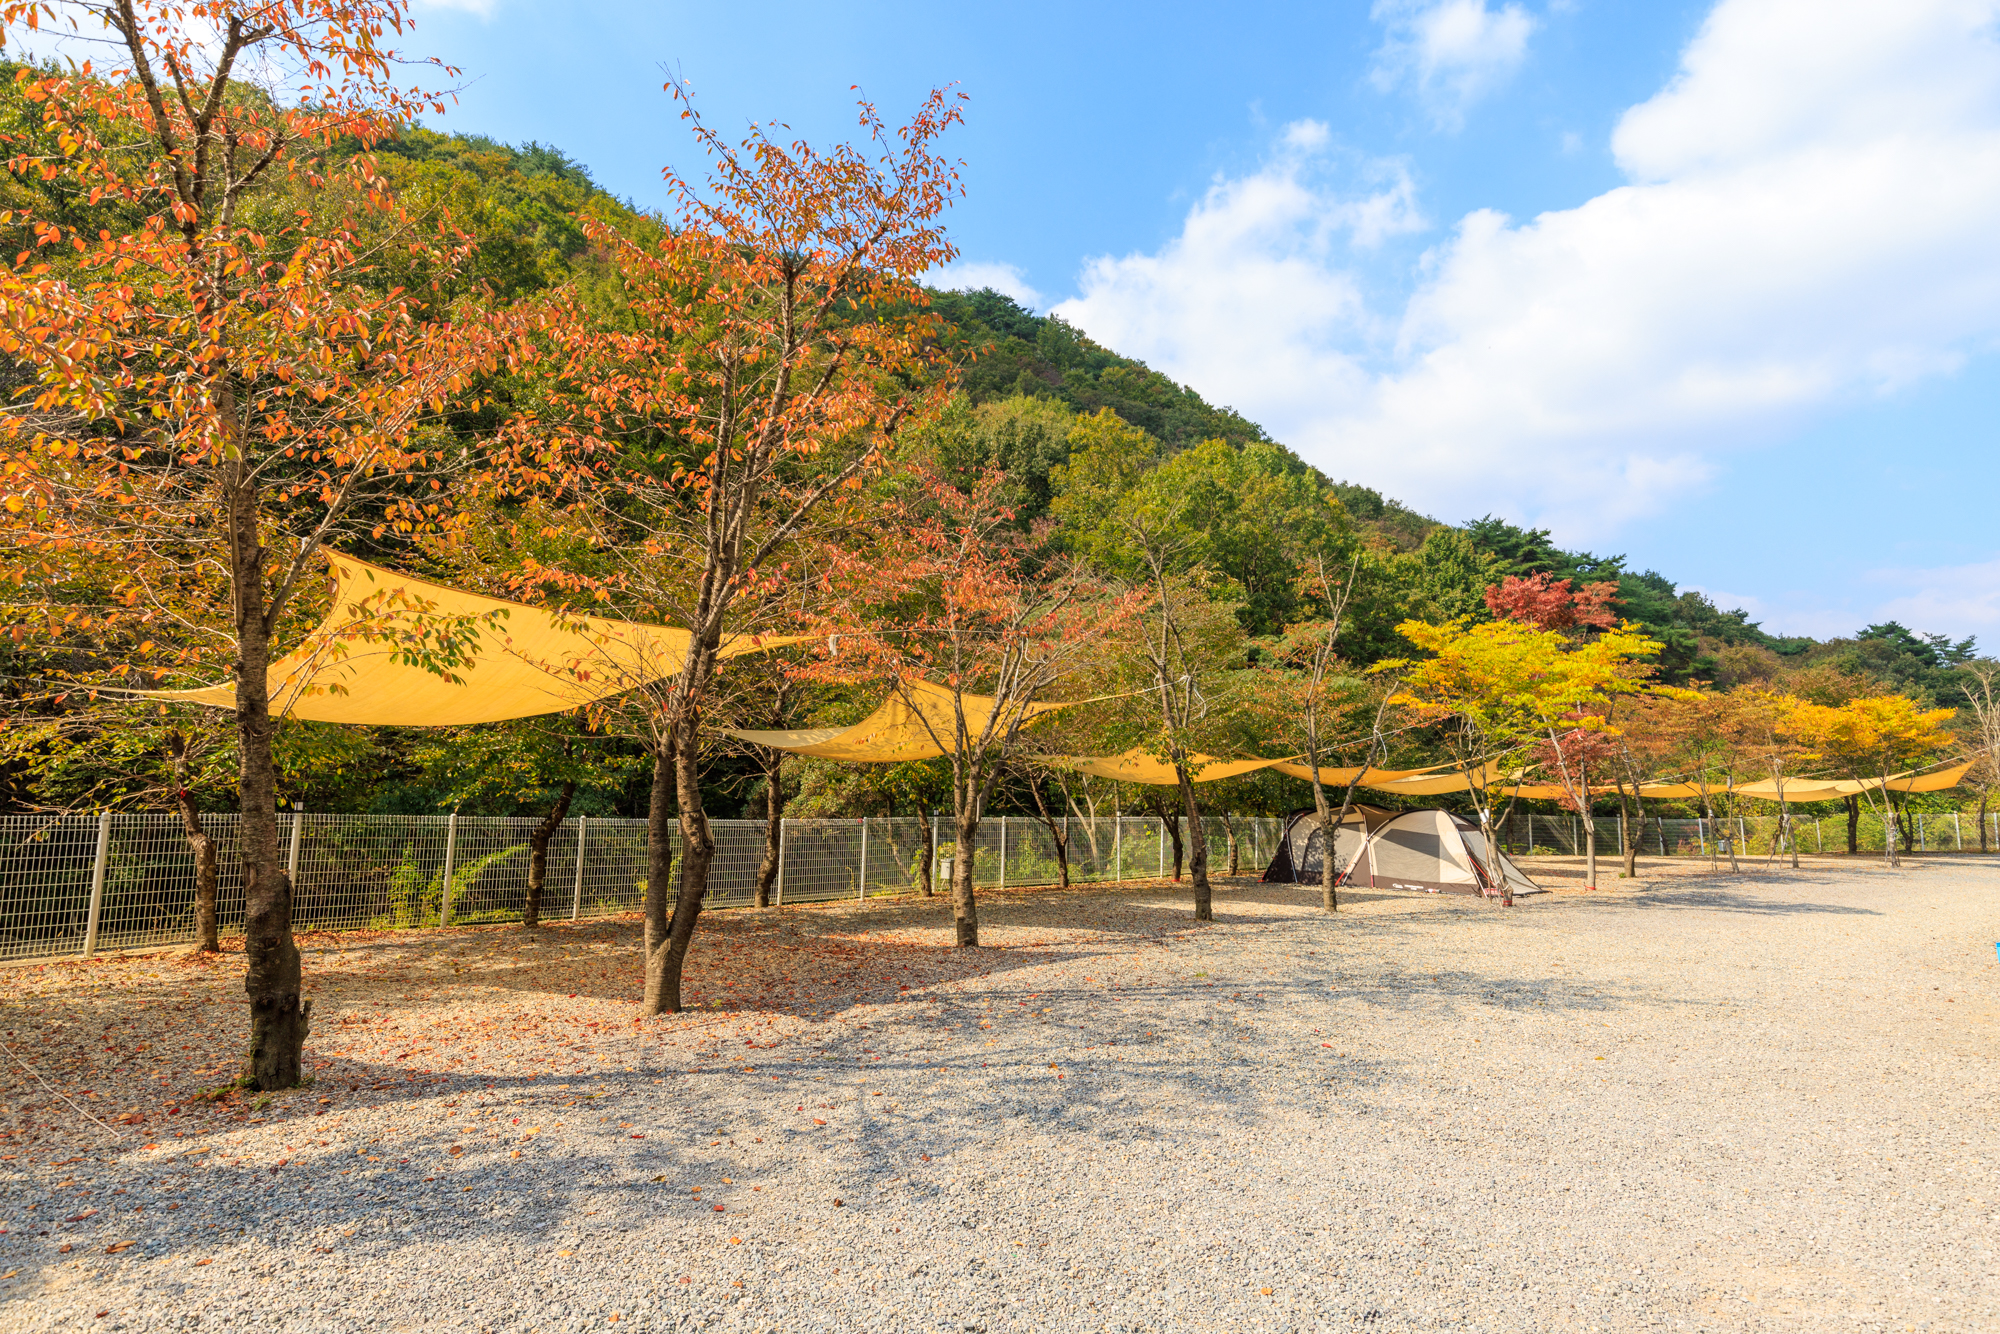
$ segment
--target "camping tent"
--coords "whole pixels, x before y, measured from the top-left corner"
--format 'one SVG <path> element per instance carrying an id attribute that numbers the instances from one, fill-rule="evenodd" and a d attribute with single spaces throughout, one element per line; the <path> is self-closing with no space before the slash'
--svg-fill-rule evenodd
<path id="1" fill-rule="evenodd" d="M 1501 891 L 1502 881 L 1514 896 L 1541 891 L 1502 852 L 1487 858 L 1484 838 L 1475 824 L 1440 809 L 1393 811 L 1367 806 L 1351 807 L 1334 832 L 1333 853 L 1340 884 L 1359 886 L 1473 894 Z M 1290 816 L 1278 850 L 1262 878 L 1265 882 L 1319 883 L 1327 841 L 1317 811 L 1305 809 Z"/>

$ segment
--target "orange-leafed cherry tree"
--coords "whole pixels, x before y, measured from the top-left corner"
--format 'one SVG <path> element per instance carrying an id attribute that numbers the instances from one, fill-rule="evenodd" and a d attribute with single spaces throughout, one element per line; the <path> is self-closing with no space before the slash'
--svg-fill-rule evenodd
<path id="1" fill-rule="evenodd" d="M 962 486 L 920 468 L 893 479 L 869 541 L 840 543 L 829 552 L 830 584 L 842 593 L 827 627 L 839 631 L 836 656 L 817 669 L 829 679 L 880 680 L 904 699 L 951 766 L 954 840 L 950 888 L 956 945 L 967 948 L 980 944 L 974 873 L 976 841 L 985 806 L 1042 707 L 1063 698 L 1062 688 L 1085 677 L 1113 634 L 1131 622 L 1149 600 L 1145 592 L 1108 590 L 1080 562 L 1056 550 L 1046 523 L 1023 531 L 1003 501 L 1007 478 L 985 471 Z M 932 705 L 941 696 L 949 702 L 948 712 Z"/>
<path id="2" fill-rule="evenodd" d="M 591 221 L 588 232 L 622 277 L 622 314 L 593 322 L 579 304 L 554 323 L 547 401 L 516 427 L 518 458 L 558 500 L 559 526 L 582 553 L 561 574 L 609 606 L 688 629 L 689 651 L 628 697 L 624 716 L 654 757 L 645 911 L 645 1011 L 678 1012 L 683 968 L 705 897 L 715 843 L 701 800 L 699 728 L 715 697 L 726 636 L 770 627 L 760 616 L 786 600 L 785 553 L 943 400 L 945 362 L 920 275 L 954 257 L 941 217 L 958 193 L 957 164 L 938 154 L 938 138 L 961 119 L 961 94 L 935 89 L 905 126 L 892 130 L 866 101 L 859 105 L 864 142 L 822 151 L 757 128 L 731 144 L 700 121 L 680 84 L 667 85 L 710 164 L 705 180 L 664 171 L 679 217 L 652 235 L 633 236 Z M 676 842 L 683 850 L 677 886 L 670 876 Z"/>
<path id="3" fill-rule="evenodd" d="M 451 319 L 429 299 L 370 283 L 381 245 L 407 247 L 431 273 L 448 274 L 465 250 L 458 234 L 411 226 L 372 167 L 366 147 L 441 100 L 400 84 L 404 62 L 383 42 L 408 24 L 402 0 L 271 0 L 265 3 L 114 2 L 0 5 L 11 32 L 32 27 L 107 54 L 62 73 L 21 69 L 42 132 L 9 145 L 14 178 L 40 186 L 50 207 L 0 218 L 19 239 L 14 264 L 0 273 L 0 348 L 33 376 L 5 422 L 4 489 L 9 550 L 26 567 L 38 553 L 82 549 L 115 556 L 129 571 L 117 599 L 144 602 L 158 566 L 205 567 L 226 575 L 227 602 L 185 633 L 214 645 L 234 675 L 250 1031 L 244 1081 L 266 1091 L 298 1084 L 310 1011 L 291 927 L 292 889 L 278 844 L 268 671 L 287 610 L 318 573 L 323 550 L 350 532 L 416 532 L 441 522 L 461 448 L 450 448 L 438 418 L 505 354 L 501 322 Z"/>

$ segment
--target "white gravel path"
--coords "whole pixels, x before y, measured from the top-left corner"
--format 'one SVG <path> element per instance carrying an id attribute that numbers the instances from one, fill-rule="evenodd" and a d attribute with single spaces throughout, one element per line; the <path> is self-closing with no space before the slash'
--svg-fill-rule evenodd
<path id="1" fill-rule="evenodd" d="M 1218 895 L 1218 923 L 1196 928 L 1176 890 L 1011 895 L 988 902 L 995 938 L 1037 938 L 990 952 L 987 973 L 902 989 L 892 976 L 827 1017 L 764 1014 L 728 1029 L 709 1015 L 587 1033 L 600 1074 L 539 1079 L 470 1062 L 448 1084 L 407 1085 L 373 1105 L 287 1094 L 265 1124 L 233 1123 L 156 1148 L 108 1150 L 79 1131 L 72 1162 L 0 1165 L 0 1329 L 910 1330 L 2000 1330 L 2000 1065 L 1996 1065 L 2000 864 L 1966 859 L 1899 873 L 1821 865 L 1800 873 L 1683 878 L 1595 894 L 1556 892 L 1510 910 L 1466 899 L 1357 893 L 1329 920 L 1310 891 L 1240 882 Z M 909 903 L 794 918 L 822 929 L 946 940 L 943 905 Z"/>

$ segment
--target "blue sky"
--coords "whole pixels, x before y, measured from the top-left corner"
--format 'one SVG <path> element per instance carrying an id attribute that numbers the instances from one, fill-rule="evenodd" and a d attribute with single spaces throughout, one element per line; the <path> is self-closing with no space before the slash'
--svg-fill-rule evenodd
<path id="1" fill-rule="evenodd" d="M 1370 484 L 1449 521 L 1494 511 L 1752 608 L 1774 631 L 1838 634 L 1891 615 L 1922 629 L 2000 638 L 2000 539 L 1989 516 L 2000 290 L 2000 59 L 1993 0 L 1422 0 L 1251 6 L 572 4 L 421 4 L 414 47 L 463 66 L 467 84 L 445 127 L 560 146 L 621 196 L 661 205 L 661 164 L 696 165 L 660 86 L 670 70 L 691 83 L 711 124 L 777 119 L 814 140 L 849 134 L 855 83 L 895 119 L 936 83 L 966 90 L 969 123 L 950 146 L 967 163 L 953 230 L 963 254 L 956 281 L 995 281 L 1257 420 L 1332 475 Z"/>

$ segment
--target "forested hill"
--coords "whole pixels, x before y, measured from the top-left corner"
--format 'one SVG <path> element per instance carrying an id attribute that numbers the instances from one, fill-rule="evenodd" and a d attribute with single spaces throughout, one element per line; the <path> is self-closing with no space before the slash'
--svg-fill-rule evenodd
<path id="1" fill-rule="evenodd" d="M 1972 657 L 1973 641 L 1913 633 L 1895 622 L 1867 627 L 1850 638 L 1827 641 L 1771 635 L 1741 609 L 1723 610 L 1698 591 L 1679 592 L 1672 578 L 1655 570 L 1629 570 L 1623 558 L 1562 549 L 1547 530 L 1527 529 L 1490 517 L 1447 526 L 1358 481 L 1326 478 L 1235 410 L 1210 406 L 1199 394 L 1138 362 L 1100 346 L 1058 318 L 1036 315 L 1002 293 L 986 291 L 936 293 L 937 306 L 978 354 L 963 378 L 966 394 L 977 405 L 1023 396 L 1053 400 L 1080 414 L 1106 408 L 1158 438 L 1169 455 L 1205 439 L 1222 438 L 1235 445 L 1270 442 L 1339 497 L 1350 516 L 1385 544 L 1405 552 L 1418 552 L 1440 528 L 1461 532 L 1498 573 L 1525 576 L 1547 572 L 1577 582 L 1617 581 L 1619 610 L 1665 644 L 1662 666 L 1671 679 L 1707 678 L 1726 683 L 1772 677 L 1785 669 L 1822 664 L 1878 679 L 1915 694 L 1940 698 L 1949 668 Z"/>
<path id="2" fill-rule="evenodd" d="M 1418 579 L 1465 585 L 1483 578 L 1549 572 L 1581 583 L 1615 579 L 1620 610 L 1664 643 L 1661 666 L 1669 680 L 1704 678 L 1728 684 L 1822 663 L 1870 676 L 1915 694 L 1931 696 L 1950 667 L 1971 657 L 1972 642 L 1918 634 L 1891 622 L 1827 643 L 1770 635 L 1741 610 L 1721 610 L 1700 592 L 1679 592 L 1670 574 L 1627 569 L 1622 557 L 1561 549 L 1547 531 L 1524 529 L 1493 517 L 1442 524 L 1356 479 L 1326 477 L 1235 409 L 1208 404 L 1195 390 L 1097 343 L 1059 318 L 1035 314 L 1000 292 L 933 292 L 965 367 L 961 382 L 966 401 L 989 412 L 988 432 L 1000 436 L 991 459 L 1017 477 L 1022 506 L 1036 514 L 1049 502 L 1052 471 L 1068 460 L 1070 433 L 1038 421 L 1021 406 L 1038 401 L 1076 416 L 1107 410 L 1158 440 L 1160 461 L 1216 438 L 1236 448 L 1256 447 L 1338 496 L 1351 519 L 1380 547 L 1409 555 Z M 413 129 L 375 149 L 384 174 L 416 213 L 445 213 L 479 241 L 477 260 L 462 281 L 514 298 L 572 280 L 588 293 L 608 281 L 609 273 L 594 257 L 578 215 L 595 215 L 626 231 L 660 224 L 595 184 L 587 168 L 556 148 L 534 143 L 516 148 L 479 136 Z M 1461 587 L 1432 601 L 1435 611 L 1481 613 Z"/>
<path id="3" fill-rule="evenodd" d="M 1338 496 L 1351 518 L 1381 545 L 1419 558 L 1452 557 L 1450 537 L 1461 534 L 1491 575 L 1551 573 L 1580 582 L 1617 581 L 1620 609 L 1666 645 L 1661 664 L 1670 679 L 1706 678 L 1727 684 L 1821 664 L 1870 676 L 1915 694 L 1934 696 L 1950 667 L 1972 656 L 1972 641 L 1916 633 L 1895 623 L 1867 627 L 1851 637 L 1825 642 L 1769 634 L 1742 610 L 1724 610 L 1698 591 L 1679 592 L 1671 574 L 1628 569 L 1623 558 L 1562 549 L 1545 530 L 1525 529 L 1493 517 L 1448 524 L 1420 513 L 1354 478 L 1326 477 L 1233 408 L 1210 405 L 1196 391 L 1106 347 L 1056 317 L 1037 315 L 1002 293 L 937 291 L 933 297 L 964 357 L 963 392 L 972 405 L 999 407 L 1010 401 L 1039 400 L 1079 415 L 1106 409 L 1160 441 L 1162 459 L 1210 439 L 1268 447 Z M 576 215 L 590 211 L 625 228 L 655 224 L 595 184 L 586 168 L 555 148 L 533 143 L 516 148 L 474 135 L 447 135 L 419 129 L 377 150 L 385 171 L 409 203 L 446 209 L 481 241 L 474 279 L 508 295 L 522 295 L 571 278 L 588 287 L 603 280 Z M 1013 454 L 999 460 L 1020 475 L 1025 505 L 1046 503 L 1049 473 L 1068 457 L 1064 433 L 1045 431 L 1031 440 L 1018 431 Z"/>

